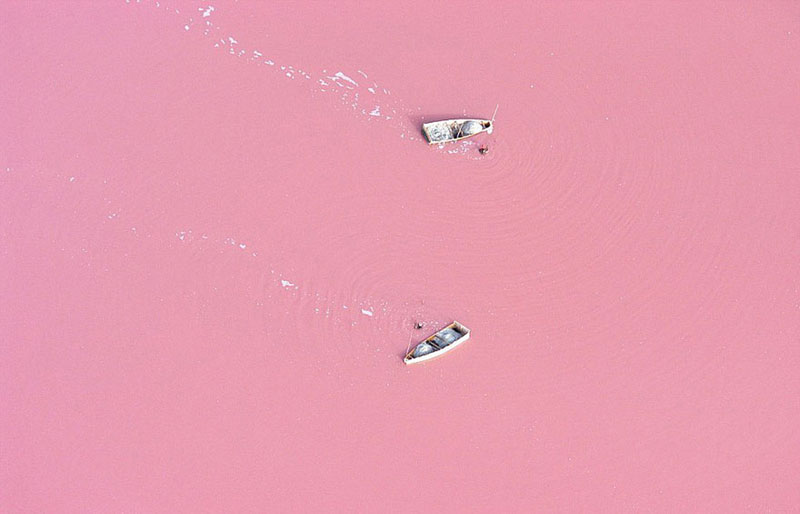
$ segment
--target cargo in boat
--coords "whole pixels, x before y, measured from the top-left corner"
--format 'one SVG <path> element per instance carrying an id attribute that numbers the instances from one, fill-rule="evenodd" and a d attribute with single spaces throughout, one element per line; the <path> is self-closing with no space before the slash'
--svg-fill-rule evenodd
<path id="1" fill-rule="evenodd" d="M 418 344 L 405 356 L 404 361 L 407 364 L 412 364 L 427 361 L 445 354 L 468 340 L 470 336 L 470 329 L 455 320 L 454 322 L 434 334 Z"/>

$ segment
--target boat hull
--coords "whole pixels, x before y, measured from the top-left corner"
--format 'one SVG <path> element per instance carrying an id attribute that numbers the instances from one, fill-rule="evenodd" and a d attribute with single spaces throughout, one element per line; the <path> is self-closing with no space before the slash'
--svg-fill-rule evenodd
<path id="1" fill-rule="evenodd" d="M 451 351 L 465 342 L 470 338 L 471 332 L 468 328 L 456 321 L 450 324 L 418 344 L 405 356 L 404 361 L 407 365 L 429 361 L 439 357 Z M 413 356 L 418 346 L 424 343 L 434 341 L 437 336 L 443 333 L 449 329 L 455 330 L 461 334 L 461 336 L 448 345 L 426 354 L 417 357 Z"/>
<path id="2" fill-rule="evenodd" d="M 493 123 L 491 120 L 473 119 L 452 119 L 433 122 L 423 124 L 422 129 L 425 136 L 430 144 L 440 144 L 457 141 L 483 133 L 491 133 L 493 129 Z"/>

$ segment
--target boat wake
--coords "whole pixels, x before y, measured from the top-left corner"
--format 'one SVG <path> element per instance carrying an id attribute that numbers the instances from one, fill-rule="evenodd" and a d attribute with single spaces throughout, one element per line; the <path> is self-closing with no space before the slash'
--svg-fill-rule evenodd
<path id="1" fill-rule="evenodd" d="M 126 3 L 147 6 L 158 9 L 175 19 L 176 30 L 201 33 L 211 43 L 211 47 L 295 83 L 316 95 L 328 95 L 337 98 L 341 107 L 367 120 L 393 121 L 401 128 L 400 137 L 410 141 L 417 141 L 422 139 L 417 129 L 403 125 L 401 115 L 407 111 L 387 87 L 374 80 L 362 69 L 346 70 L 332 66 L 318 70 L 311 70 L 306 67 L 285 62 L 265 49 L 251 46 L 242 38 L 225 30 L 216 20 L 223 8 L 196 1 L 188 7 L 177 7 L 174 2 L 157 0 L 125 0 Z"/>

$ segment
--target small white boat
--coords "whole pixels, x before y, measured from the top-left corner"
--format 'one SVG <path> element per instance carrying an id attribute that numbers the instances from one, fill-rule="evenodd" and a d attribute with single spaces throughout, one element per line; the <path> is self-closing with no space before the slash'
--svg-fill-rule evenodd
<path id="1" fill-rule="evenodd" d="M 491 134 L 493 127 L 493 120 L 469 119 L 452 119 L 427 123 L 423 124 L 422 129 L 430 145 L 457 141 L 469 137 L 485 132 Z"/>
<path id="2" fill-rule="evenodd" d="M 492 134 L 494 121 L 499 105 L 497 106 L 491 120 L 479 119 L 454 119 L 432 122 L 423 124 L 422 129 L 430 145 L 458 141 L 484 132 Z"/>
<path id="3" fill-rule="evenodd" d="M 445 354 L 469 339 L 470 335 L 470 329 L 456 321 L 454 322 L 418 344 L 405 356 L 404 361 L 407 364 L 412 364 L 427 361 Z"/>

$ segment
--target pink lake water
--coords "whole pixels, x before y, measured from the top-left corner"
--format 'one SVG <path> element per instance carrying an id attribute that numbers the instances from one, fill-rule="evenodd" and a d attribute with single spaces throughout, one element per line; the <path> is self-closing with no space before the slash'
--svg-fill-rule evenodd
<path id="1" fill-rule="evenodd" d="M 800 6 L 796 3 L 440 3 L 215 3 L 133 0 L 129 2 L 7 2 L 0 18 L 0 507 L 3 512 L 266 512 L 799 511 L 800 458 Z M 440 148 L 422 141 L 420 123 L 442 117 L 489 117 L 499 103 L 494 133 Z M 409 368 L 401 360 L 408 346 L 455 319 L 472 328 L 471 340 L 444 358 Z"/>

